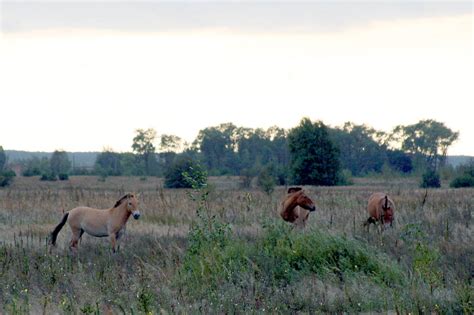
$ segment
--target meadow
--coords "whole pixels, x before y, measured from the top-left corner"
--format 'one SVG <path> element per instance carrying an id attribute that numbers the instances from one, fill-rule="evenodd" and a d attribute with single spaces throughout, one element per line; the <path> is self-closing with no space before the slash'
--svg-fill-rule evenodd
<path id="1" fill-rule="evenodd" d="M 72 176 L 69 181 L 42 182 L 36 177 L 16 179 L 12 186 L 0 190 L 0 314 L 66 314 L 271 313 L 357 313 L 361 312 L 466 314 L 473 313 L 474 240 L 472 212 L 474 208 L 474 189 L 419 189 L 417 179 L 355 178 L 353 186 L 337 187 L 304 187 L 308 194 L 316 202 L 317 210 L 311 214 L 305 230 L 294 229 L 279 218 L 277 210 L 287 187 L 278 187 L 269 195 L 255 188 L 241 188 L 242 179 L 235 177 L 210 178 L 210 185 L 203 190 L 180 189 L 164 189 L 160 178 L 110 177 L 104 180 L 94 176 Z M 84 234 L 76 256 L 70 254 L 68 247 L 70 232 L 67 224 L 59 235 L 57 248 L 47 246 L 47 235 L 59 221 L 63 212 L 80 205 L 109 209 L 126 192 L 139 192 L 141 219 L 129 221 L 118 253 L 112 255 L 107 238 L 94 238 Z M 366 206 L 368 197 L 374 191 L 384 191 L 391 195 L 397 206 L 394 227 L 380 234 L 373 226 L 369 232 L 361 224 L 367 219 Z"/>

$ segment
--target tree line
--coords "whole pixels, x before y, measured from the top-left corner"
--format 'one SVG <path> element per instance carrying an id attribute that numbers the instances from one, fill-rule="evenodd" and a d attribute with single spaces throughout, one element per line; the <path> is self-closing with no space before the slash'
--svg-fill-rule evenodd
<path id="1" fill-rule="evenodd" d="M 72 169 L 66 153 L 62 151 L 55 151 L 50 160 L 35 158 L 24 161 L 23 176 L 39 175 L 43 177 L 64 178 L 70 174 L 89 174 L 103 176 L 156 176 L 173 177 L 173 172 L 178 173 L 172 181 L 179 182 L 180 174 L 188 169 L 197 170 L 201 177 L 204 171 L 207 175 L 219 176 L 226 175 L 241 176 L 250 180 L 255 177 L 264 183 L 289 184 L 335 185 L 347 183 L 347 178 L 351 176 L 361 176 L 389 171 L 405 174 L 414 172 L 423 173 L 431 172 L 436 175 L 440 168 L 445 167 L 448 148 L 459 138 L 459 133 L 434 120 L 422 120 L 415 124 L 395 127 L 391 132 L 382 132 L 368 126 L 347 122 L 343 126 L 331 128 L 320 121 L 313 122 L 308 118 L 303 118 L 299 125 L 289 130 L 277 127 L 272 127 L 267 129 L 239 127 L 231 123 L 226 123 L 200 130 L 196 138 L 192 143 L 188 143 L 176 135 L 158 135 L 154 129 L 137 129 L 131 145 L 132 152 L 119 153 L 107 148 L 98 155 L 93 169 Z"/>

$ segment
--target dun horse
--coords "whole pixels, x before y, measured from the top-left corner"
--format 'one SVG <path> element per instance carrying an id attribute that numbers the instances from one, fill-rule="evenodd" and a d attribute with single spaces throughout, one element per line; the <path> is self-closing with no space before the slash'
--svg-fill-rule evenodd
<path id="1" fill-rule="evenodd" d="M 77 245 L 84 232 L 97 237 L 109 237 L 112 247 L 113 252 L 115 252 L 117 240 L 124 234 L 126 228 L 126 224 L 131 214 L 137 220 L 140 216 L 140 212 L 138 209 L 138 201 L 135 195 L 131 194 L 126 194 L 115 203 L 114 207 L 105 210 L 86 207 L 77 207 L 65 213 L 60 223 L 55 227 L 50 236 L 51 244 L 55 245 L 58 234 L 67 221 L 72 231 L 72 237 L 69 245 L 71 250 L 77 251 Z"/>
<path id="2" fill-rule="evenodd" d="M 393 225 L 395 206 L 393 200 L 389 198 L 387 194 L 382 193 L 378 192 L 379 193 L 374 193 L 370 196 L 367 209 L 370 216 L 364 223 L 364 225 L 369 227 L 371 223 L 375 223 L 380 222 L 382 229 L 388 224 Z"/>
<path id="3" fill-rule="evenodd" d="M 288 189 L 288 194 L 282 203 L 282 207 L 280 213 L 281 217 L 286 221 L 293 223 L 296 227 L 305 227 L 307 221 L 309 216 L 309 213 L 316 210 L 316 208 L 312 200 L 307 196 L 302 188 L 298 187 L 293 187 Z"/>

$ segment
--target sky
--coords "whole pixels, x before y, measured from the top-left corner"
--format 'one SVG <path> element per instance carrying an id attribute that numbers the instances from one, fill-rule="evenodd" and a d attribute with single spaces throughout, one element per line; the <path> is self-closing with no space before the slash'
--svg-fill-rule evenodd
<path id="1" fill-rule="evenodd" d="M 267 128 L 275 125 L 285 128 L 295 127 L 304 116 L 331 126 L 339 126 L 348 121 L 371 126 L 379 130 L 389 131 L 396 126 L 412 124 L 422 119 L 435 119 L 460 132 L 460 138 L 447 153 L 454 155 L 474 155 L 474 88 L 474 16 L 472 2 L 406 1 L 315 1 L 311 2 L 231 1 L 208 2 L 198 1 L 139 2 L 135 1 L 0 1 L 0 145 L 9 150 L 48 151 L 59 149 L 70 151 L 100 151 L 105 147 L 120 151 L 130 151 L 136 128 L 154 128 L 158 134 L 173 134 L 192 142 L 200 129 L 228 122 L 241 126 Z"/>

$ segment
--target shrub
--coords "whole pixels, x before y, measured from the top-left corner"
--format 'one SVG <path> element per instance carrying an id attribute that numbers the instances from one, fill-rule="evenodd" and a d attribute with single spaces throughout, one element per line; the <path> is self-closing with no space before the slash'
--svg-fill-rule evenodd
<path id="1" fill-rule="evenodd" d="M 195 161 L 191 159 L 187 158 L 183 158 L 175 161 L 171 168 L 166 171 L 165 176 L 165 187 L 170 188 L 191 188 L 202 187 L 206 185 L 207 181 L 207 172 Z"/>
<path id="2" fill-rule="evenodd" d="M 433 170 L 429 169 L 422 176 L 422 181 L 420 185 L 421 188 L 437 188 L 441 187 L 440 178 L 439 174 Z"/>
<path id="3" fill-rule="evenodd" d="M 457 177 L 450 183 L 450 187 L 456 188 L 467 187 L 474 187 L 474 162 L 469 163 L 460 167 L 461 173 L 462 174 Z"/>
<path id="4" fill-rule="evenodd" d="M 267 167 L 263 168 L 258 175 L 257 179 L 257 183 L 258 187 L 262 189 L 263 191 L 269 195 L 272 193 L 275 187 L 276 183 L 276 181 L 274 176 L 272 176 L 271 168 Z"/>
<path id="5" fill-rule="evenodd" d="M 347 186 L 355 184 L 352 178 L 352 174 L 350 170 L 346 169 L 345 169 L 338 173 L 337 184 L 337 185 L 342 186 Z"/>
<path id="6" fill-rule="evenodd" d="M 43 173 L 40 178 L 41 181 L 55 181 L 57 180 L 57 176 L 51 172 L 45 172 L 47 173 Z"/>
<path id="7" fill-rule="evenodd" d="M 16 175 L 14 171 L 10 170 L 5 170 L 7 171 L 0 172 L 0 187 L 5 187 L 10 185 Z"/>
<path id="8" fill-rule="evenodd" d="M 455 178 L 450 184 L 450 187 L 454 188 L 473 187 L 474 187 L 474 177 L 469 175 L 470 174 L 465 174 Z"/>
<path id="9" fill-rule="evenodd" d="M 60 173 L 58 176 L 59 180 L 63 181 L 68 180 L 69 180 L 69 175 L 66 173 Z"/>

